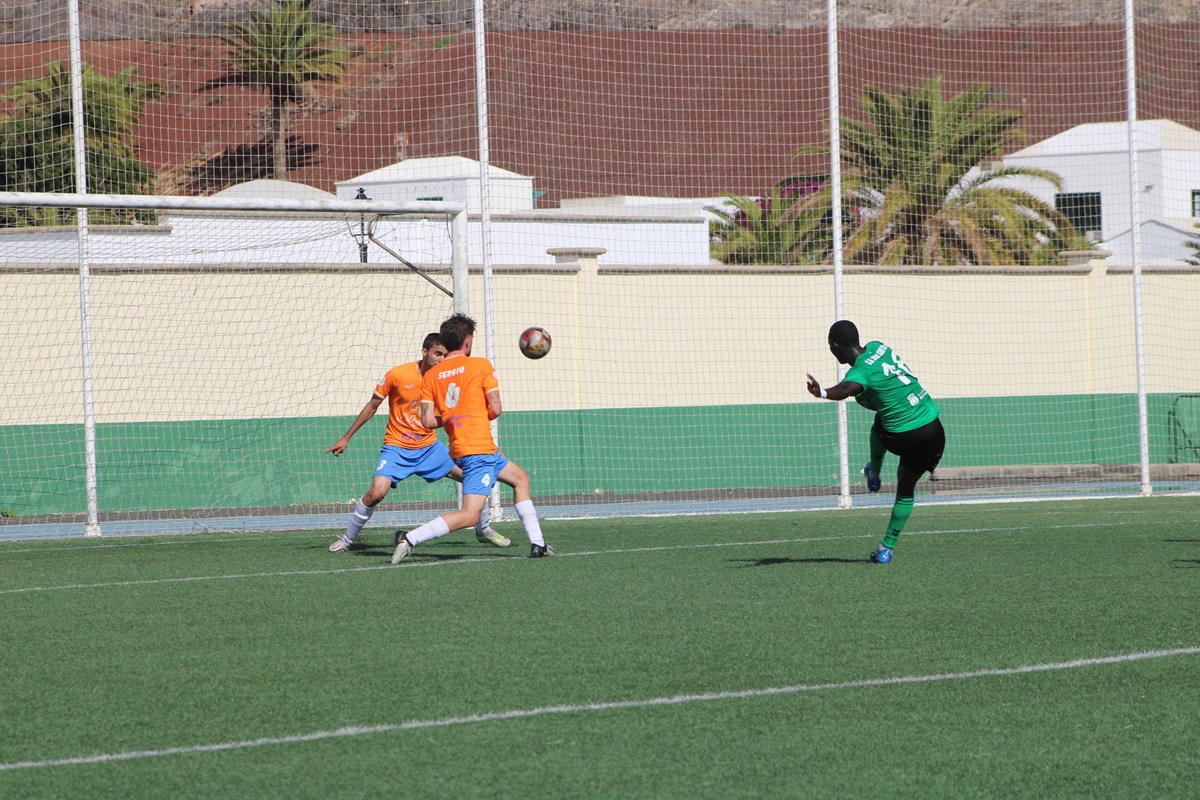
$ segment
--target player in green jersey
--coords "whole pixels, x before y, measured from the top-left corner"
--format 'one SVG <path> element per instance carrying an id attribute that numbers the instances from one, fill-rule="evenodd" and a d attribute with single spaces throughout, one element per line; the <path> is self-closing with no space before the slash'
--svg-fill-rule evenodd
<path id="1" fill-rule="evenodd" d="M 825 390 L 810 373 L 806 387 L 813 396 L 838 401 L 852 397 L 862 406 L 876 413 L 870 436 L 870 460 L 863 470 L 871 493 L 881 489 L 880 473 L 885 452 L 889 451 L 899 456 L 896 497 L 886 532 L 880 545 L 869 557 L 873 563 L 890 564 L 893 549 L 912 511 L 916 484 L 922 475 L 935 469 L 943 455 L 945 436 L 937 405 L 900 357 L 887 345 L 875 340 L 861 346 L 857 327 L 849 320 L 840 320 L 831 326 L 828 336 L 829 349 L 840 363 L 850 366 L 843 381 Z"/>

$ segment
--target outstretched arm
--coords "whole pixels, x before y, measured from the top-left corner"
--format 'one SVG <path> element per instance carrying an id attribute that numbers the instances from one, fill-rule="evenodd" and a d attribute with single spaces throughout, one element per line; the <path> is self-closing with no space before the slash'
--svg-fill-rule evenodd
<path id="1" fill-rule="evenodd" d="M 339 456 L 346 449 L 351 438 L 367 421 L 373 417 L 382 402 L 383 398 L 373 394 L 372 397 L 362 409 L 346 433 L 325 452 Z"/>
<path id="2" fill-rule="evenodd" d="M 819 383 L 811 374 L 807 374 L 807 388 L 810 394 L 816 397 L 837 401 L 843 400 L 860 394 L 865 388 L 860 384 L 852 381 L 844 381 L 824 390 Z"/>

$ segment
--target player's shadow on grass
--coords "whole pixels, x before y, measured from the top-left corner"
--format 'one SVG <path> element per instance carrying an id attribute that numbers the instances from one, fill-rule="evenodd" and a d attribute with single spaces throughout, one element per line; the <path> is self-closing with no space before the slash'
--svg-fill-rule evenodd
<path id="1" fill-rule="evenodd" d="M 488 552 L 484 550 L 455 552 L 432 552 L 425 550 L 421 550 L 408 557 L 405 563 L 419 563 L 423 561 L 451 561 L 492 557 L 505 557 L 509 554 Z M 394 551 L 394 547 L 387 545 L 366 545 L 356 547 L 344 554 L 353 557 L 363 557 L 375 559 L 390 559 Z M 439 545 L 439 549 L 444 549 L 446 545 Z"/>
<path id="2" fill-rule="evenodd" d="M 1173 559 L 1172 563 L 1178 568 L 1189 569 L 1195 569 L 1200 568 L 1200 559 Z M 1200 544 L 1200 539 L 1165 539 L 1164 543 Z"/>
<path id="3" fill-rule="evenodd" d="M 409 557 L 415 561 L 430 560 L 449 561 L 492 556 L 504 556 L 510 553 L 494 552 L 500 549 L 481 545 L 471 541 L 444 541 L 436 543 L 438 550 L 443 551 L 447 549 L 457 550 L 461 548 L 463 552 L 433 552 L 423 549 Z M 395 545 L 385 542 L 366 542 L 358 541 L 347 551 L 336 555 L 347 557 L 390 558 L 394 552 Z M 318 551 L 326 548 L 326 545 L 312 545 L 309 549 Z"/>
<path id="4" fill-rule="evenodd" d="M 854 564 L 869 564 L 868 559 L 860 559 L 829 557 L 798 558 L 784 557 L 770 557 L 757 559 L 730 559 L 734 561 L 744 562 L 746 566 L 760 567 L 787 564 L 810 564 L 831 563 Z"/>

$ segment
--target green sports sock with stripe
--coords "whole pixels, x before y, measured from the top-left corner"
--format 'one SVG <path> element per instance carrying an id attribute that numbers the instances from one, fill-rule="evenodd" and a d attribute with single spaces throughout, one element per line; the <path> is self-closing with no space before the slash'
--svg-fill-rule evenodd
<path id="1" fill-rule="evenodd" d="M 894 504 L 887 529 L 882 541 L 883 546 L 889 548 L 895 547 L 897 540 L 913 510 L 914 497 L 897 498 Z"/>

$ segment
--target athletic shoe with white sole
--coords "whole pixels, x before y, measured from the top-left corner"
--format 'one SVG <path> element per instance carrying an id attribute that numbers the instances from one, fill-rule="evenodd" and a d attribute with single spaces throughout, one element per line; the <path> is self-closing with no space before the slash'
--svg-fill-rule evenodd
<path id="1" fill-rule="evenodd" d="M 548 544 L 540 545 L 532 544 L 531 547 L 530 558 L 538 558 L 554 556 L 555 554 L 551 546 Z"/>
<path id="2" fill-rule="evenodd" d="M 351 549 L 354 543 L 343 535 L 337 540 L 329 546 L 329 551 L 335 553 L 345 552 Z"/>
<path id="3" fill-rule="evenodd" d="M 497 547 L 504 548 L 511 546 L 511 540 L 488 526 L 482 533 L 476 532 L 476 540 L 481 543 L 491 544 Z"/>
<path id="4" fill-rule="evenodd" d="M 398 564 L 410 555 L 414 551 L 414 546 L 410 544 L 406 537 L 400 536 L 397 544 L 391 559 L 391 564 L 394 565 Z"/>

